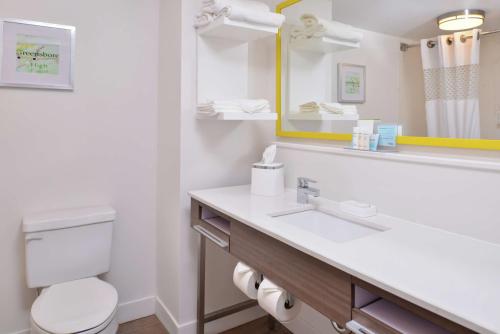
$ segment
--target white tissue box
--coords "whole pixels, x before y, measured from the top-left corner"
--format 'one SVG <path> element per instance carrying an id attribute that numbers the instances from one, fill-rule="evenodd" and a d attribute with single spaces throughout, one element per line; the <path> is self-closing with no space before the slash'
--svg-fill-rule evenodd
<path id="1" fill-rule="evenodd" d="M 253 163 L 251 182 L 251 193 L 255 195 L 268 196 L 276 196 L 280 195 L 284 193 L 284 165 L 281 163 L 272 163 L 268 164 L 262 163 Z"/>

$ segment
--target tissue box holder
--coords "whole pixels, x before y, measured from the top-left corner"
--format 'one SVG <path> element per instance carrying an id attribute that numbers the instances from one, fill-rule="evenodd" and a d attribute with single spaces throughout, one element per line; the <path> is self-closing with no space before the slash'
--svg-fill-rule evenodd
<path id="1" fill-rule="evenodd" d="M 255 163 L 252 168 L 251 187 L 251 193 L 255 195 L 268 196 L 276 196 L 280 195 L 284 193 L 284 165 L 281 163 L 272 163 L 268 164 L 262 163 Z"/>

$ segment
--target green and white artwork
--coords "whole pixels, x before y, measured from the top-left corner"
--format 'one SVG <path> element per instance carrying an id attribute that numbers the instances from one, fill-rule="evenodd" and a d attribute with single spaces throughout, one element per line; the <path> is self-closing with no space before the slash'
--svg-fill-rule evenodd
<path id="1" fill-rule="evenodd" d="M 366 75 L 366 68 L 362 65 L 346 64 L 338 64 L 338 101 L 346 103 L 365 103 Z"/>
<path id="2" fill-rule="evenodd" d="M 55 75 L 59 74 L 60 47 L 55 40 L 22 34 L 18 34 L 16 41 L 16 56 L 17 60 L 16 69 L 17 72 L 49 75 Z"/>
<path id="3" fill-rule="evenodd" d="M 347 71 L 345 74 L 345 92 L 348 94 L 359 94 L 361 85 L 361 73 L 351 71 Z"/>

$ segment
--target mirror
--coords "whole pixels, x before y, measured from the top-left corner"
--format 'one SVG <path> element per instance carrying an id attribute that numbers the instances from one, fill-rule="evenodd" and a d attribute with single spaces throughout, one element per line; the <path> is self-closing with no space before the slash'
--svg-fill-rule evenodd
<path id="1" fill-rule="evenodd" d="M 399 142 L 426 145 L 489 148 L 500 149 L 500 104 L 500 31 L 500 2 L 484 0 L 467 1 L 401 0 L 301 0 L 285 2 L 278 6 L 286 17 L 286 24 L 282 27 L 278 41 L 279 112 L 278 135 L 348 140 L 358 120 L 372 119 L 381 124 L 401 124 Z M 458 31 L 447 31 L 439 29 L 437 18 L 443 14 L 467 8 L 484 10 L 477 18 L 479 22 L 485 15 L 484 23 L 476 29 Z M 459 18 L 451 23 L 448 17 L 441 18 L 449 25 L 465 23 L 455 12 L 453 18 Z M 467 22 L 471 23 L 472 10 Z M 450 138 L 457 138 L 455 144 Z M 468 145 L 465 140 L 475 144 Z"/>

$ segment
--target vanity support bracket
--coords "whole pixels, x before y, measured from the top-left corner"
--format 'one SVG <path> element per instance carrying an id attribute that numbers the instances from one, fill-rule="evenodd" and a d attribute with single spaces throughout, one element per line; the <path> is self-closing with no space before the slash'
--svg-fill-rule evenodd
<path id="1" fill-rule="evenodd" d="M 197 299 L 197 334 L 203 334 L 205 324 L 230 315 L 258 305 L 257 300 L 248 300 L 205 314 L 205 282 L 206 260 L 206 245 L 207 237 L 200 233 L 199 255 L 198 264 L 198 276 Z M 192 200 L 191 207 L 191 217 L 193 221 L 200 220 L 202 207 L 199 202 Z"/>

